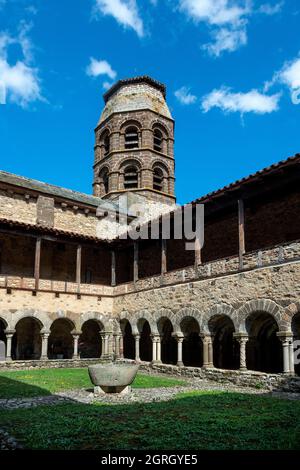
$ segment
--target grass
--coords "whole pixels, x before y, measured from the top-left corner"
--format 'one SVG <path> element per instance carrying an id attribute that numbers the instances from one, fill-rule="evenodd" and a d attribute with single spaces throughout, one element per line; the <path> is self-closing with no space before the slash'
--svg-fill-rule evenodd
<path id="1" fill-rule="evenodd" d="M 94 449 L 98 450 L 135 449 L 175 450 L 177 449 L 194 450 L 198 449 L 219 450 L 231 449 L 272 450 L 300 449 L 300 402 L 280 399 L 262 395 L 255 395 L 225 392 L 202 392 L 180 394 L 172 401 L 148 404 L 110 405 L 93 404 L 87 405 L 74 403 L 6 411 L 0 415 L 0 426 L 18 439 L 26 449 Z"/>
<path id="2" fill-rule="evenodd" d="M 84 388 L 91 388 L 92 384 L 89 378 L 88 373 L 86 368 L 78 369 L 62 369 L 43 369 L 35 370 L 0 372 L 0 398 L 16 398 L 40 396 L 45 396 L 65 390 Z M 184 385 L 185 382 L 175 379 L 156 376 L 150 376 L 138 374 L 132 386 L 136 388 L 171 387 L 178 385 Z"/>

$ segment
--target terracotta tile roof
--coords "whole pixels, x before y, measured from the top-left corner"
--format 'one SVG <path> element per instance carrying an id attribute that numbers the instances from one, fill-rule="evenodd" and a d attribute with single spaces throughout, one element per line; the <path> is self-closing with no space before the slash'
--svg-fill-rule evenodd
<path id="1" fill-rule="evenodd" d="M 0 218 L 0 227 L 3 226 L 11 228 L 20 229 L 30 232 L 34 232 L 42 234 L 46 234 L 53 235 L 58 237 L 60 236 L 76 240 L 89 241 L 99 243 L 108 243 L 112 240 L 102 239 L 95 236 L 91 236 L 82 234 L 75 232 L 67 231 L 45 226 L 30 224 L 14 220 L 4 218 Z"/>
<path id="2" fill-rule="evenodd" d="M 112 202 L 90 195 L 68 189 L 58 186 L 45 183 L 34 179 L 28 178 L 3 171 L 0 171 L 0 182 L 12 185 L 13 186 L 24 188 L 60 198 L 65 199 L 86 205 L 94 206 L 96 208 L 100 206 L 104 210 L 118 212 L 118 206 Z"/>
<path id="3" fill-rule="evenodd" d="M 275 173 L 289 166 L 292 166 L 300 164 L 300 154 L 298 153 L 294 156 L 290 157 L 286 159 L 273 164 L 245 177 L 234 182 L 219 189 L 209 193 L 194 200 L 190 203 L 201 203 L 208 202 L 215 197 L 224 195 L 228 191 L 232 190 L 237 189 L 243 185 L 254 181 L 260 177 L 265 176 L 272 173 Z"/>

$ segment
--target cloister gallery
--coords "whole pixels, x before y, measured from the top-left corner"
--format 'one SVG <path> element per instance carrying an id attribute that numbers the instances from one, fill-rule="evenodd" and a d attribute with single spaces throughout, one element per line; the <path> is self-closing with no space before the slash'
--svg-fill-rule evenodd
<path id="1" fill-rule="evenodd" d="M 139 361 L 190 367 L 247 370 L 300 375 L 296 349 L 300 336 L 300 225 L 299 209 L 300 155 L 296 155 L 191 202 L 193 218 L 198 204 L 204 204 L 204 245 L 196 242 L 194 251 L 185 250 L 185 239 L 174 237 L 175 214 L 184 209 L 175 204 L 174 122 L 165 100 L 166 92 L 164 85 L 146 76 L 118 81 L 104 96 L 105 106 L 95 132 L 94 196 L 88 195 L 0 171 L 0 367 L 24 367 L 24 360 L 36 364 L 102 358 L 127 358 Z M 153 219 L 157 220 L 160 228 L 158 238 L 139 239 L 123 238 L 118 235 L 121 216 L 126 218 L 126 229 L 131 225 L 148 227 Z M 170 219 L 170 237 L 164 238 L 160 223 L 167 213 Z M 126 197 L 126 212 L 118 202 Z"/>

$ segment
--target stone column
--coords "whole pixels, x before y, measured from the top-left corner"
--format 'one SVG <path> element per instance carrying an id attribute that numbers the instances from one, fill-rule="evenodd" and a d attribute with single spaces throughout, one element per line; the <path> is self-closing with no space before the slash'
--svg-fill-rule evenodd
<path id="1" fill-rule="evenodd" d="M 289 363 L 290 367 L 290 373 L 294 375 L 295 373 L 294 356 L 294 351 L 293 342 L 294 338 L 292 336 L 289 342 L 289 353 L 290 359 Z"/>
<path id="2" fill-rule="evenodd" d="M 71 358 L 75 359 L 78 359 L 79 355 L 78 357 L 78 342 L 80 334 L 78 333 L 73 333 L 72 336 L 73 336 L 74 344 L 74 348 L 73 357 Z"/>
<path id="3" fill-rule="evenodd" d="M 120 358 L 123 359 L 124 357 L 124 336 L 122 335 L 120 335 L 119 343 L 120 351 Z"/>
<path id="4" fill-rule="evenodd" d="M 214 337 L 210 336 L 208 338 L 208 366 L 209 368 L 213 368 L 214 367 L 213 358 L 213 338 Z"/>
<path id="5" fill-rule="evenodd" d="M 6 361 L 10 361 L 12 360 L 11 355 L 11 350 L 12 338 L 15 332 L 16 331 L 6 331 L 6 337 L 7 341 L 6 346 Z"/>
<path id="6" fill-rule="evenodd" d="M 234 336 L 239 343 L 240 345 L 240 370 L 247 370 L 246 359 L 246 346 L 248 339 L 248 335 L 244 334 L 242 334 L 236 333 L 238 334 L 234 334 Z"/>
<path id="7" fill-rule="evenodd" d="M 159 335 L 152 335 L 152 363 L 161 363 L 161 339 Z"/>
<path id="8" fill-rule="evenodd" d="M 135 339 L 135 359 L 136 361 L 140 361 L 140 349 L 139 345 L 140 347 L 139 341 L 140 343 L 140 335 L 138 334 L 136 334 L 134 335 Z"/>
<path id="9" fill-rule="evenodd" d="M 120 358 L 120 341 L 122 337 L 121 335 L 117 334 L 114 336 L 115 340 L 115 352 L 116 358 Z"/>
<path id="10" fill-rule="evenodd" d="M 209 366 L 209 343 L 210 337 L 208 336 L 204 336 L 202 337 L 203 347 L 203 367 L 206 368 Z"/>
<path id="11" fill-rule="evenodd" d="M 105 358 L 107 349 L 107 344 L 106 333 L 102 331 L 101 330 L 100 335 L 102 344 L 101 353 L 101 357 L 99 358 L 103 359 Z"/>
<path id="12" fill-rule="evenodd" d="M 156 336 L 154 335 L 153 334 L 151 338 L 152 340 L 152 362 L 156 363 L 155 362 L 157 361 L 156 346 Z"/>
<path id="13" fill-rule="evenodd" d="M 291 332 L 279 332 L 281 331 L 277 332 L 277 335 L 280 340 L 282 344 L 283 352 L 283 372 L 286 374 L 293 373 L 294 371 L 294 367 L 292 367 L 291 360 L 291 348 L 290 344 L 293 337 Z"/>
<path id="14" fill-rule="evenodd" d="M 47 360 L 48 358 L 48 339 L 50 335 L 50 333 L 49 332 L 45 332 L 41 334 L 42 340 L 42 347 L 41 360 Z"/>
<path id="15" fill-rule="evenodd" d="M 156 352 L 157 358 L 157 362 L 159 363 L 163 362 L 161 360 L 161 338 L 160 334 L 157 338 L 157 347 Z"/>
<path id="16" fill-rule="evenodd" d="M 173 335 L 176 339 L 177 343 L 177 366 L 181 367 L 185 364 L 183 364 L 182 355 L 182 345 L 184 338 L 184 336 L 183 335 L 179 335 L 175 334 Z"/>

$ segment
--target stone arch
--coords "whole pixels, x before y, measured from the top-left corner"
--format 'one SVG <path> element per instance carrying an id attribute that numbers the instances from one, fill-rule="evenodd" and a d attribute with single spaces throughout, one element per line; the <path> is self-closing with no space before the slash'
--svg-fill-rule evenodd
<path id="1" fill-rule="evenodd" d="M 170 309 L 166 308 L 162 308 L 158 310 L 153 312 L 152 315 L 153 322 L 157 323 L 156 324 L 156 328 L 157 328 L 157 324 L 160 318 L 167 317 L 171 322 L 174 327 L 175 318 L 174 320 L 175 315 L 173 311 Z"/>
<path id="2" fill-rule="evenodd" d="M 123 340 L 123 352 L 124 358 L 131 359 L 135 359 L 135 338 L 133 332 L 133 328 L 131 323 L 129 319 L 123 317 L 120 321 L 120 328 L 122 332 Z"/>
<path id="3" fill-rule="evenodd" d="M 129 322 L 131 326 L 132 330 L 132 334 L 138 334 L 137 325 L 137 315 L 135 314 L 133 314 L 127 311 L 124 311 L 119 314 L 119 328 L 122 333 L 123 333 L 121 326 L 122 319 L 123 320 L 125 320 Z"/>
<path id="4" fill-rule="evenodd" d="M 208 329 L 212 336 L 213 358 L 213 365 L 218 368 L 225 369 L 239 369 L 239 344 L 234 335 L 236 329 L 231 316 L 223 313 L 224 309 L 220 309 L 216 314 L 211 315 L 208 321 Z"/>
<path id="5" fill-rule="evenodd" d="M 119 172 L 122 172 L 124 170 L 124 166 L 127 166 L 128 162 L 130 165 L 131 163 L 137 165 L 140 171 L 142 169 L 143 163 L 140 157 L 139 157 L 135 155 L 127 155 L 117 160 L 114 165 L 112 169 L 113 170 L 119 170 Z"/>
<path id="6" fill-rule="evenodd" d="M 138 131 L 140 131 L 143 126 L 142 125 L 140 121 L 136 119 L 126 118 L 122 120 L 119 127 L 121 133 L 125 133 L 127 127 L 134 126 L 138 128 Z"/>
<path id="7" fill-rule="evenodd" d="M 153 137 L 155 136 L 155 131 L 160 131 L 157 133 L 161 135 L 162 142 L 163 141 L 167 141 L 169 137 L 169 132 L 166 128 L 165 126 L 160 123 L 154 123 L 152 127 Z"/>
<path id="8" fill-rule="evenodd" d="M 168 163 L 170 162 L 163 161 L 163 159 L 156 158 L 152 163 L 152 170 L 156 167 L 158 167 L 162 169 L 166 174 L 168 174 L 170 173 L 172 169 L 170 164 Z"/>
<path id="9" fill-rule="evenodd" d="M 48 340 L 48 357 L 51 359 L 70 359 L 73 357 L 74 347 L 74 339 L 72 333 L 76 331 L 76 326 L 74 321 L 69 318 L 65 316 L 54 319 L 50 327 L 50 334 Z"/>
<path id="10" fill-rule="evenodd" d="M 237 317 L 237 332 L 243 333 L 247 333 L 246 322 L 247 317 L 252 313 L 258 312 L 267 313 L 271 315 L 275 320 L 278 324 L 279 330 L 286 331 L 290 331 L 290 326 L 284 321 L 283 308 L 270 299 L 259 299 L 253 300 L 247 302 L 238 309 L 236 313 Z"/>
<path id="11" fill-rule="evenodd" d="M 283 322 L 287 328 L 280 328 L 285 331 L 292 331 L 292 323 L 293 319 L 296 314 L 300 313 L 300 302 L 294 302 L 286 307 L 283 313 L 281 327 L 282 327 Z"/>
<path id="12" fill-rule="evenodd" d="M 201 326 L 201 314 L 199 310 L 195 308 L 193 308 L 185 307 L 178 311 L 174 316 L 174 332 L 180 334 L 182 334 L 180 324 L 184 317 L 191 317 L 195 319 L 198 323 L 200 328 Z"/>
<path id="13" fill-rule="evenodd" d="M 103 324 L 97 319 L 92 318 L 85 321 L 81 326 L 81 333 L 78 339 L 78 347 L 80 358 L 100 358 L 102 353 L 102 343 L 101 332 L 103 328 Z"/>
<path id="14" fill-rule="evenodd" d="M 108 124 L 103 128 L 102 127 L 101 131 L 99 131 L 97 141 L 98 139 L 98 143 L 101 143 L 102 140 L 106 133 L 107 134 L 110 136 L 112 131 L 111 130 L 110 124 L 109 126 Z"/>
<path id="15" fill-rule="evenodd" d="M 268 312 L 262 311 L 262 310 L 250 312 L 246 319 L 246 330 L 248 334 L 248 340 L 246 346 L 246 361 L 248 369 L 264 372 L 274 373 L 281 372 L 283 367 L 282 346 L 278 336 L 279 326 L 274 316 Z"/>
<path id="16" fill-rule="evenodd" d="M 0 322 L 4 325 L 2 326 L 6 329 L 8 329 L 8 322 L 5 318 L 4 315 L 2 315 L 4 316 L 0 315 Z"/>
<path id="17" fill-rule="evenodd" d="M 215 306 L 205 314 L 202 317 L 200 328 L 201 327 L 201 332 L 209 334 L 210 332 L 209 325 L 209 321 L 212 317 L 219 316 L 223 315 L 229 317 L 232 321 L 234 325 L 236 331 L 238 331 L 239 324 L 238 319 L 237 311 L 231 306 L 227 304 L 219 304 Z"/>
<path id="18" fill-rule="evenodd" d="M 85 312 L 80 315 L 79 324 L 79 330 L 81 330 L 84 323 L 88 321 L 89 320 L 93 320 L 97 322 L 102 329 L 106 332 L 112 332 L 119 333 L 120 331 L 120 327 L 118 321 L 115 319 L 111 318 L 106 314 L 104 314 L 99 312 L 91 311 L 87 311 L 89 312 Z"/>
<path id="19" fill-rule="evenodd" d="M 140 360 L 150 362 L 152 359 L 152 344 L 151 337 L 154 331 L 151 329 L 151 325 L 149 321 L 146 317 L 142 315 L 138 318 L 137 323 L 137 327 L 139 334 L 139 346 Z"/>
<path id="20" fill-rule="evenodd" d="M 165 309 L 165 311 L 162 311 L 161 314 L 157 320 L 157 328 L 159 333 L 161 344 L 161 362 L 168 364 L 177 364 L 177 342 L 174 336 L 174 331 L 173 316 L 169 314 L 168 309 Z"/>
<path id="21" fill-rule="evenodd" d="M 41 327 L 41 332 L 46 332 L 50 330 L 50 326 L 52 322 L 48 313 L 42 311 L 29 309 L 27 310 L 23 310 L 15 312 L 11 317 L 8 328 L 11 330 L 15 330 L 17 323 L 22 319 L 27 317 L 36 319 L 39 323 Z"/>
<path id="22" fill-rule="evenodd" d="M 165 137 L 168 138 L 169 138 L 172 132 L 172 129 L 170 125 L 166 123 L 163 122 L 157 118 L 153 119 L 152 119 L 149 124 L 149 127 L 152 131 L 156 127 L 163 131 L 165 133 Z"/>
<path id="23" fill-rule="evenodd" d="M 15 332 L 12 338 L 12 345 L 11 350 L 12 354 L 12 358 L 18 360 L 36 360 L 40 359 L 42 350 L 42 341 L 41 334 L 43 327 L 42 321 L 38 318 L 32 315 L 23 315 L 15 322 L 14 329 Z"/>

